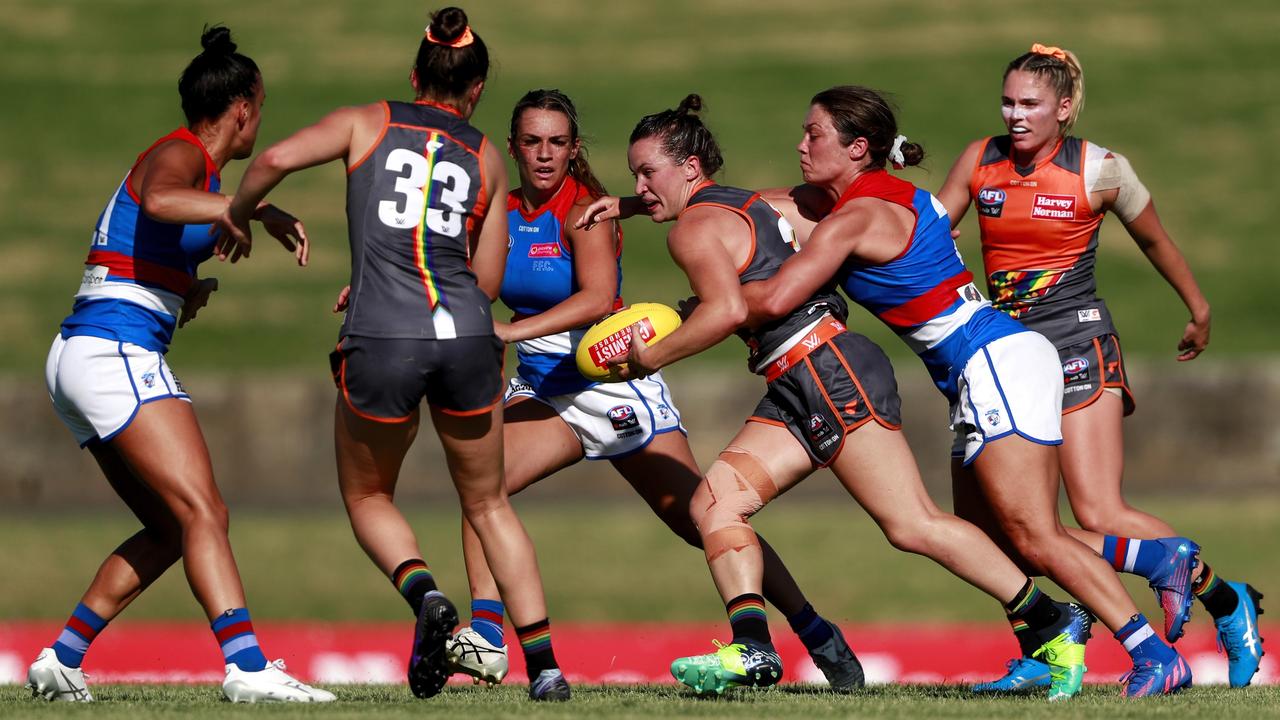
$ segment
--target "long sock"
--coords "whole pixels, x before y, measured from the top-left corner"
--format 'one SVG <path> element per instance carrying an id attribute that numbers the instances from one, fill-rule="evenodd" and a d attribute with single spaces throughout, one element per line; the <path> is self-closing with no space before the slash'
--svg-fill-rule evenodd
<path id="1" fill-rule="evenodd" d="M 733 634 L 733 642 L 737 643 L 748 640 L 758 644 L 772 645 L 762 596 L 751 592 L 737 596 L 725 604 Z"/>
<path id="2" fill-rule="evenodd" d="M 59 636 L 52 646 L 60 663 L 66 667 L 79 668 L 90 645 L 108 622 L 100 617 L 81 602 L 76 607 Z"/>
<path id="3" fill-rule="evenodd" d="M 264 669 L 267 663 L 253 628 L 249 613 L 245 608 L 229 609 L 211 623 L 211 627 L 221 648 L 226 664 L 233 664 L 247 672 L 256 672 Z"/>
<path id="4" fill-rule="evenodd" d="M 1193 582 L 1192 589 L 1193 593 L 1202 603 L 1206 609 L 1215 620 L 1227 616 L 1234 612 L 1238 605 L 1239 599 L 1238 593 L 1219 577 L 1206 562 L 1200 576 Z"/>
<path id="5" fill-rule="evenodd" d="M 551 632 L 549 626 L 549 619 L 544 619 L 529 625 L 515 628 L 518 637 L 524 654 L 528 675 L 531 681 L 537 678 L 538 674 L 545 670 L 558 668 L 552 647 Z"/>
<path id="6" fill-rule="evenodd" d="M 405 561 L 395 568 L 390 579 L 408 603 L 416 617 L 420 615 L 424 596 L 428 593 L 437 589 L 433 576 L 424 560 L 418 558 Z"/>
<path id="7" fill-rule="evenodd" d="M 499 600 L 473 599 L 471 603 L 471 628 L 481 635 L 487 642 L 496 647 L 501 647 L 503 643 L 503 624 L 504 604 Z"/>
<path id="8" fill-rule="evenodd" d="M 1115 638 L 1122 643 L 1125 649 L 1136 662 L 1143 658 L 1149 658 L 1161 663 L 1172 662 L 1177 653 L 1168 645 L 1164 643 L 1151 627 L 1144 615 L 1140 613 L 1133 616 L 1127 624 L 1115 633 Z"/>
<path id="9" fill-rule="evenodd" d="M 1118 571 L 1149 577 L 1162 563 L 1166 555 L 1165 548 L 1157 542 L 1150 540 L 1142 540 L 1106 535 L 1104 539 L 1103 557 Z"/>
<path id="10" fill-rule="evenodd" d="M 787 617 L 790 627 L 808 650 L 813 651 L 820 647 L 831 639 L 834 633 L 829 623 L 816 613 L 811 604 L 806 602 L 802 609 L 795 614 Z"/>

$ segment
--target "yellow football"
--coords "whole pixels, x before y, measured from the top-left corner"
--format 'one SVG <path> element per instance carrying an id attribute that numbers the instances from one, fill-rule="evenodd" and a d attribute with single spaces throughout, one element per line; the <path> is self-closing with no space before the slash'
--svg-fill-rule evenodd
<path id="1" fill-rule="evenodd" d="M 600 382 L 620 382 L 616 370 L 607 364 L 612 357 L 626 354 L 631 346 L 633 325 L 640 324 L 640 338 L 647 346 L 651 346 L 674 331 L 681 323 L 680 315 L 673 309 L 660 303 L 636 303 L 607 316 L 589 328 L 579 342 L 575 358 L 578 369 L 588 379 Z"/>

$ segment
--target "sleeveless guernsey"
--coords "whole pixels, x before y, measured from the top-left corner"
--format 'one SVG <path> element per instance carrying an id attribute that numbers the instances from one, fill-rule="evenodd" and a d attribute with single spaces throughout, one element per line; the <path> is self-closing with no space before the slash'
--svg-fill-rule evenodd
<path id="1" fill-rule="evenodd" d="M 452 109 L 423 103 L 406 103 L 385 101 L 386 119 L 381 135 L 367 154 L 348 169 L 347 211 L 352 260 L 351 295 L 341 335 L 392 338 L 443 339 L 493 334 L 489 299 L 478 286 L 469 265 L 469 239 L 491 200 L 485 194 L 481 153 L 487 139 Z"/>

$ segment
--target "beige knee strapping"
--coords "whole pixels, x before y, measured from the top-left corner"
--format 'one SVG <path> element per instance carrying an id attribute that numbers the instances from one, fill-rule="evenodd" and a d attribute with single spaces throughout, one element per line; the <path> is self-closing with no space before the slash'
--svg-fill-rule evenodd
<path id="1" fill-rule="evenodd" d="M 739 551 L 752 546 L 758 547 L 758 541 L 747 520 L 777 495 L 777 487 L 766 467 L 752 454 L 741 448 L 731 446 L 720 454 L 706 474 L 706 483 L 711 495 L 710 504 L 695 521 L 702 530 L 704 547 L 708 562 L 730 551 Z"/>

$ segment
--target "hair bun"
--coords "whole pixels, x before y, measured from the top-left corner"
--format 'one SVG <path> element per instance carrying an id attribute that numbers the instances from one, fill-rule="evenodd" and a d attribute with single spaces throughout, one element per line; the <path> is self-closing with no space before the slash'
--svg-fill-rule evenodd
<path id="1" fill-rule="evenodd" d="M 443 43 L 450 43 L 461 37 L 468 26 L 468 17 L 463 9 L 455 7 L 446 7 L 434 13 L 429 28 L 432 37 Z"/>
<path id="2" fill-rule="evenodd" d="M 695 93 L 691 93 L 684 98 L 678 106 L 676 110 L 677 114 L 688 115 L 698 114 L 703 108 L 703 101 L 701 96 Z"/>
<path id="3" fill-rule="evenodd" d="M 234 54 L 238 46 L 231 40 L 231 31 L 226 26 L 216 25 L 211 27 L 206 26 L 201 37 L 201 44 L 206 54 Z"/>

